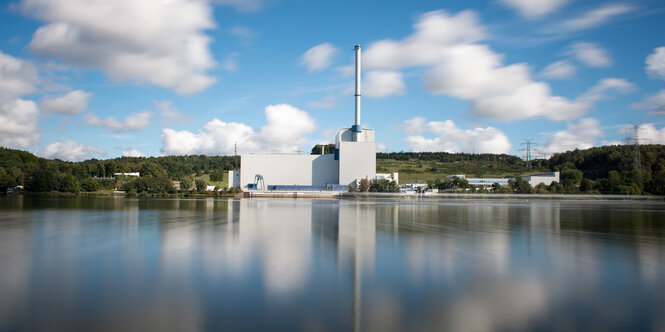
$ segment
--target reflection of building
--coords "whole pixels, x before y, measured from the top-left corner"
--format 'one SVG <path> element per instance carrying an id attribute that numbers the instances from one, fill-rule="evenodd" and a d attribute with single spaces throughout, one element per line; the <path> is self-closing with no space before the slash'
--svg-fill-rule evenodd
<path id="1" fill-rule="evenodd" d="M 349 128 L 339 129 L 335 139 L 334 154 L 310 155 L 247 154 L 241 155 L 240 188 L 254 190 L 258 189 L 279 190 L 322 190 L 326 189 L 345 190 L 347 185 L 354 184 L 360 179 L 366 178 L 371 179 L 375 177 L 376 167 L 376 152 L 375 135 L 373 130 L 360 127 L 360 46 L 356 45 L 356 93 L 355 124 Z M 258 187 L 259 178 L 263 180 L 267 188 Z"/>

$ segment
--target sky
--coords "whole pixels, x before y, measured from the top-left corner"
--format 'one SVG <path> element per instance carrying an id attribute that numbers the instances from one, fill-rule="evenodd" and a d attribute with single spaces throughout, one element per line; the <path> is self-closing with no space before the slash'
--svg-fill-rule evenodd
<path id="1" fill-rule="evenodd" d="M 354 45 L 362 44 L 362 126 L 375 129 L 378 152 L 435 151 L 524 155 L 525 142 L 532 142 L 534 156 L 547 156 L 562 151 L 617 144 L 632 136 L 632 123 L 640 125 L 638 133 L 642 143 L 665 144 L 665 3 L 660 0 L 603 1 L 587 0 L 388 1 L 218 0 L 0 0 L 0 146 L 30 151 L 41 157 L 75 161 L 133 156 L 190 155 L 230 155 L 248 153 L 308 153 L 314 144 L 333 143 L 337 129 L 350 127 L 354 121 Z"/>

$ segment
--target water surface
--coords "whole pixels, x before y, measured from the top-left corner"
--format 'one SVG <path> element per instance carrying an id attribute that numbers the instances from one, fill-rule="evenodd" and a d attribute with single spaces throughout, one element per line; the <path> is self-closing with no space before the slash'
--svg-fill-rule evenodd
<path id="1" fill-rule="evenodd" d="M 665 331 L 665 204 L 646 202 L 493 201 L 393 202 L 256 199 L 220 200 L 93 198 L 54 198 L 0 197 L 0 330 L 195 331 L 199 330 L 412 331 L 628 330 Z"/>

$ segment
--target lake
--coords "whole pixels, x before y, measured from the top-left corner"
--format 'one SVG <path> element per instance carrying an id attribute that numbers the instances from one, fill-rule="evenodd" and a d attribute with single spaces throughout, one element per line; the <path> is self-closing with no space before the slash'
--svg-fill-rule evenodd
<path id="1" fill-rule="evenodd" d="M 115 331 L 279 330 L 296 331 L 511 331 L 532 330 L 665 331 L 665 204 L 659 202 L 510 200 L 386 201 L 265 199 L 46 198 L 10 196 L 0 198 L 0 330 Z"/>

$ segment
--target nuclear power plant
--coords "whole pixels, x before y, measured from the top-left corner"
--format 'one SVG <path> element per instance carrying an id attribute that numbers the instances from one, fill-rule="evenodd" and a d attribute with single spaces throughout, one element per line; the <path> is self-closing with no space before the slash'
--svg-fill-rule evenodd
<path id="1" fill-rule="evenodd" d="M 373 179 L 376 175 L 376 151 L 375 134 L 372 129 L 362 127 L 361 122 L 361 45 L 355 45 L 355 123 L 349 128 L 343 128 L 338 131 L 335 138 L 335 148 L 332 154 L 311 155 L 241 154 L 240 187 L 244 190 L 347 190 L 349 184 L 356 186 L 361 179 Z"/>

